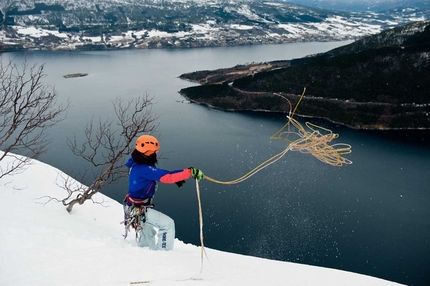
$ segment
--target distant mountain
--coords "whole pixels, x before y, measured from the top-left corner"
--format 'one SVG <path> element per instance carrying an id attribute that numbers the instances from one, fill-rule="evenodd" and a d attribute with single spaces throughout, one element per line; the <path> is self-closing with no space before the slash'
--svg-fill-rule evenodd
<path id="1" fill-rule="evenodd" d="M 381 129 L 430 129 L 430 21 L 421 21 L 384 31 L 379 34 L 366 37 L 346 46 L 315 56 L 292 60 L 287 68 L 275 66 L 271 70 L 256 73 L 236 79 L 229 85 L 227 80 L 216 85 L 205 85 L 184 89 L 180 92 L 193 101 L 205 103 L 221 108 L 248 110 L 264 110 L 288 112 L 290 107 L 280 98 L 272 94 L 276 93 L 284 95 L 295 105 L 305 86 L 307 88 L 306 96 L 297 109 L 297 114 L 326 118 L 356 128 Z M 214 74 L 210 77 L 217 78 Z"/>
<path id="2" fill-rule="evenodd" d="M 282 1 L 244 0 L 229 1 L 225 0 L 183 0 L 179 1 L 155 0 L 61 0 L 3 0 L 0 4 L 0 50 L 9 51 L 26 49 L 57 50 L 129 49 L 156 48 L 176 48 L 243 45 L 308 41 L 324 41 L 353 40 L 414 21 L 430 19 L 430 10 L 416 6 L 380 12 L 349 12 L 307 7 Z"/>
<path id="3" fill-rule="evenodd" d="M 309 0 L 291 0 L 287 2 L 289 2 L 317 8 L 326 9 L 338 10 L 345 11 L 369 11 L 378 12 L 386 10 L 402 8 L 409 8 L 430 9 L 430 0 L 382 0 L 378 1 L 372 0 Z"/>

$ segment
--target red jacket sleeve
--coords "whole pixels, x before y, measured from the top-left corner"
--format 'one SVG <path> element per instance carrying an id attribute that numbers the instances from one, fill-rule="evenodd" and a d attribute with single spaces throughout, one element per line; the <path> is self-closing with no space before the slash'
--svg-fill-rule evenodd
<path id="1" fill-rule="evenodd" d="M 171 184 L 188 179 L 191 177 L 191 170 L 188 168 L 186 168 L 179 172 L 168 174 L 163 175 L 160 179 L 159 181 L 162 183 L 169 184 Z"/>

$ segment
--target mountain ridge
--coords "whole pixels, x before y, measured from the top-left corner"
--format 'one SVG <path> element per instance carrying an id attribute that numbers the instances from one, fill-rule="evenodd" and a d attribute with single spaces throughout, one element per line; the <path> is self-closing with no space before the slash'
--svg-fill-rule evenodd
<path id="1" fill-rule="evenodd" d="M 406 7 L 413 7 L 426 8 L 430 7 L 430 0 L 397 0 L 385 1 L 363 0 L 359 1 L 347 0 L 302 0 L 298 1 L 292 0 L 290 2 L 308 6 L 315 7 L 323 9 L 332 9 L 346 11 L 371 11 L 376 12 L 391 9 Z"/>
<path id="2" fill-rule="evenodd" d="M 98 50 L 121 49 L 178 48 L 228 46 L 293 42 L 353 40 L 369 35 L 376 34 L 384 30 L 418 20 L 430 19 L 430 8 L 405 8 L 380 12 L 349 12 L 307 7 L 287 2 L 254 0 L 242 1 L 226 1 L 222 0 L 204 1 L 191 0 L 177 1 L 139 1 L 135 0 L 115 1 L 71 1 L 45 0 L 37 2 L 26 0 L 6 1 L 0 6 L 0 37 L 1 41 L 0 50 L 4 51 L 27 50 Z"/>
<path id="3" fill-rule="evenodd" d="M 194 102 L 205 103 L 218 108 L 234 110 L 265 110 L 275 112 L 289 112 L 289 105 L 272 93 L 281 94 L 289 99 L 293 105 L 297 103 L 303 88 L 307 88 L 306 95 L 296 111 L 299 115 L 324 118 L 358 129 L 430 129 L 430 105 L 428 75 L 430 71 L 430 21 L 421 21 L 386 31 L 319 55 L 291 60 L 287 66 L 245 75 L 230 82 L 228 78 L 216 84 L 211 83 L 183 89 L 179 92 Z M 198 73 L 181 75 L 181 78 L 199 79 Z M 400 39 L 403 34 L 402 40 L 395 45 L 383 45 L 391 42 L 394 37 Z M 218 76 L 212 74 L 213 79 Z"/>

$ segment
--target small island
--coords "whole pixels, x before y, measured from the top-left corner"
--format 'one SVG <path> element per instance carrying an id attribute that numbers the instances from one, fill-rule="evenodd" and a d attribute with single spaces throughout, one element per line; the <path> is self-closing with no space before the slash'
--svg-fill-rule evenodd
<path id="1" fill-rule="evenodd" d="M 70 74 L 64 75 L 64 78 L 73 78 L 80 77 L 84 77 L 88 75 L 88 73 L 72 73 L 74 74 Z"/>

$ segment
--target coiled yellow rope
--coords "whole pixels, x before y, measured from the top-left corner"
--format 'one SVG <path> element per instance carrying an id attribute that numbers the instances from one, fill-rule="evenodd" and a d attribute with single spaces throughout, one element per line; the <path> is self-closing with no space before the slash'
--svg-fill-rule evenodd
<path id="1" fill-rule="evenodd" d="M 231 181 L 220 181 L 205 175 L 205 179 L 215 183 L 228 185 L 242 182 L 261 170 L 281 159 L 288 151 L 298 151 L 305 154 L 310 154 L 323 162 L 335 166 L 341 166 L 345 164 L 351 164 L 353 162 L 341 156 L 343 155 L 351 153 L 351 145 L 348 144 L 340 143 L 329 145 L 332 140 L 339 137 L 339 135 L 334 133 L 330 130 L 308 122 L 305 123 L 306 129 L 296 120 L 293 117 L 299 105 L 305 94 L 306 88 L 304 90 L 297 103 L 293 111 L 291 111 L 291 103 L 287 98 L 279 94 L 274 94 L 286 100 L 290 105 L 290 114 L 288 117 L 288 121 L 283 127 L 270 137 L 271 140 L 277 139 L 289 142 L 289 144 L 284 150 L 265 161 L 241 177 Z M 289 139 L 290 135 L 292 137 L 296 137 L 296 139 Z M 294 132 L 291 127 L 291 126 L 295 127 Z"/>

